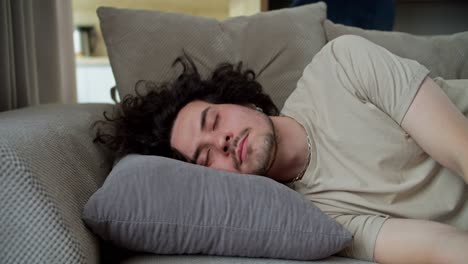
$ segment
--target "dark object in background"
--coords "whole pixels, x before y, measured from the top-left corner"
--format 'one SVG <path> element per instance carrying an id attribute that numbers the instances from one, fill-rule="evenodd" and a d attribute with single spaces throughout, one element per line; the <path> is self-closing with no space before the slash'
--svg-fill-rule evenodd
<path id="1" fill-rule="evenodd" d="M 335 23 L 367 29 L 390 31 L 393 29 L 395 14 L 395 0 L 323 0 L 327 5 L 327 18 Z M 320 0 L 269 0 L 269 9 L 272 10 L 287 7 L 293 7 L 318 2 Z"/>
<path id="2" fill-rule="evenodd" d="M 292 7 L 292 4 L 293 0 L 268 0 L 268 10 L 275 10 L 290 7 Z M 307 3 L 301 3 L 298 5 L 303 5 Z M 310 1 L 310 3 L 315 2 L 319 2 L 317 1 Z"/>
<path id="3" fill-rule="evenodd" d="M 91 56 L 93 53 L 95 49 L 96 43 L 96 32 L 94 28 L 94 26 L 76 26 L 73 35 L 74 47 L 75 55 L 80 56 Z"/>

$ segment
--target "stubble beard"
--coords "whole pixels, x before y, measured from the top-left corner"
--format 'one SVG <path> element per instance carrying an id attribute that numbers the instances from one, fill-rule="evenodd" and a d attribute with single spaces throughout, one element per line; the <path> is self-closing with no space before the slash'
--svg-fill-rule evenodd
<path id="1" fill-rule="evenodd" d="M 266 176 L 267 171 L 270 167 L 271 160 L 272 160 L 271 156 L 273 155 L 273 147 L 275 147 L 276 140 L 274 135 L 270 133 L 264 136 L 264 140 L 262 145 L 261 146 L 258 150 L 256 158 L 256 165 L 252 173 L 252 174 Z"/>
<path id="2" fill-rule="evenodd" d="M 263 144 L 261 144 L 257 150 L 256 156 L 254 157 L 255 165 L 251 173 L 251 174 L 258 175 L 266 176 L 266 175 L 274 160 L 276 153 L 277 144 L 276 139 L 276 135 L 273 122 L 272 122 L 271 118 L 264 114 L 265 119 L 268 123 L 270 127 L 271 132 L 267 133 L 263 136 Z"/>

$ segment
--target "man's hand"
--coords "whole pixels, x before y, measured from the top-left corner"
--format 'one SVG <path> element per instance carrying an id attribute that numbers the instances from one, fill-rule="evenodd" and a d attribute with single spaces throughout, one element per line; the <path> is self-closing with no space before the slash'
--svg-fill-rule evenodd
<path id="1" fill-rule="evenodd" d="M 427 77 L 422 84 L 417 94 L 403 120 L 401 126 L 421 147 L 427 153 L 435 160 L 445 167 L 449 168 L 464 178 L 465 183 L 468 183 L 468 121 L 458 108 L 454 105 L 443 91 L 431 78 Z"/>
<path id="2" fill-rule="evenodd" d="M 379 263 L 403 263 L 407 264 L 412 263 L 436 263 L 440 264 L 447 263 L 467 263 L 468 259 L 468 232 L 456 228 L 445 224 L 424 220 L 390 218 L 383 225 L 377 238 L 374 255 L 375 261 Z"/>

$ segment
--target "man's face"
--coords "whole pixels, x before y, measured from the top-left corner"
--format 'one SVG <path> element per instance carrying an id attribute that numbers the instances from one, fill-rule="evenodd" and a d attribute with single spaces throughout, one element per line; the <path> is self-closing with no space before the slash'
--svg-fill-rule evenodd
<path id="1" fill-rule="evenodd" d="M 276 145 L 275 133 L 271 119 L 263 113 L 248 107 L 231 104 L 213 104 L 202 101 L 193 101 L 182 108 L 179 112 L 174 123 L 170 140 L 171 147 L 178 151 L 187 159 L 197 164 L 223 170 L 246 174 L 265 175 L 274 157 Z"/>

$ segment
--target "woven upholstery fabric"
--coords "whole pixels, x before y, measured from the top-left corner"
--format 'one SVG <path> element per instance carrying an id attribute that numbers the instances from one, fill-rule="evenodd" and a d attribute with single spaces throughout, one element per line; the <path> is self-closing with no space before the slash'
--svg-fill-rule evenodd
<path id="1" fill-rule="evenodd" d="M 185 51 L 194 61 L 203 77 L 207 77 L 219 63 L 225 62 L 236 63 L 243 60 L 244 66 L 253 70 L 258 76 L 258 80 L 280 110 L 286 99 L 293 90 L 305 67 L 313 57 L 325 44 L 325 34 L 322 23 L 326 16 L 326 4 L 321 2 L 295 8 L 291 8 L 265 12 L 245 17 L 234 17 L 221 22 L 213 19 L 189 15 L 148 10 L 136 10 L 99 7 L 98 12 L 101 27 L 118 90 L 121 98 L 128 94 L 134 94 L 135 83 L 140 80 L 151 80 L 157 82 L 170 81 L 180 74 L 181 70 L 170 67 L 175 59 Z"/>
<path id="2" fill-rule="evenodd" d="M 0 217 L 0 232 L 1 236 L 0 245 L 0 258 L 3 263 L 29 263 L 33 262 L 48 263 L 82 263 L 85 259 L 83 253 L 67 228 L 63 223 L 61 216 L 44 187 L 34 175 L 25 161 L 20 159 L 3 141 L 0 145 L 0 184 L 1 188 L 0 199 L 0 206 L 2 210 Z"/>
<path id="3" fill-rule="evenodd" d="M 89 126 L 94 120 L 102 118 L 102 112 L 112 106 L 105 104 L 81 105 L 44 105 L 0 113 L 0 232 L 0 258 L 2 263 L 99 263 L 99 249 L 98 240 L 84 225 L 81 219 L 82 208 L 89 198 L 101 185 L 111 168 L 113 158 L 110 153 L 92 143 L 93 134 Z"/>
<path id="4" fill-rule="evenodd" d="M 468 79 L 468 31 L 449 35 L 427 36 L 419 36 L 401 32 L 390 32 L 374 30 L 365 30 L 360 28 L 336 24 L 329 20 L 324 20 L 324 26 L 328 42 L 342 35 L 349 34 L 357 35 L 365 38 L 387 49 L 398 56 L 415 60 L 427 67 L 431 71 L 429 75 L 433 78 L 440 76 L 445 79 Z"/>

